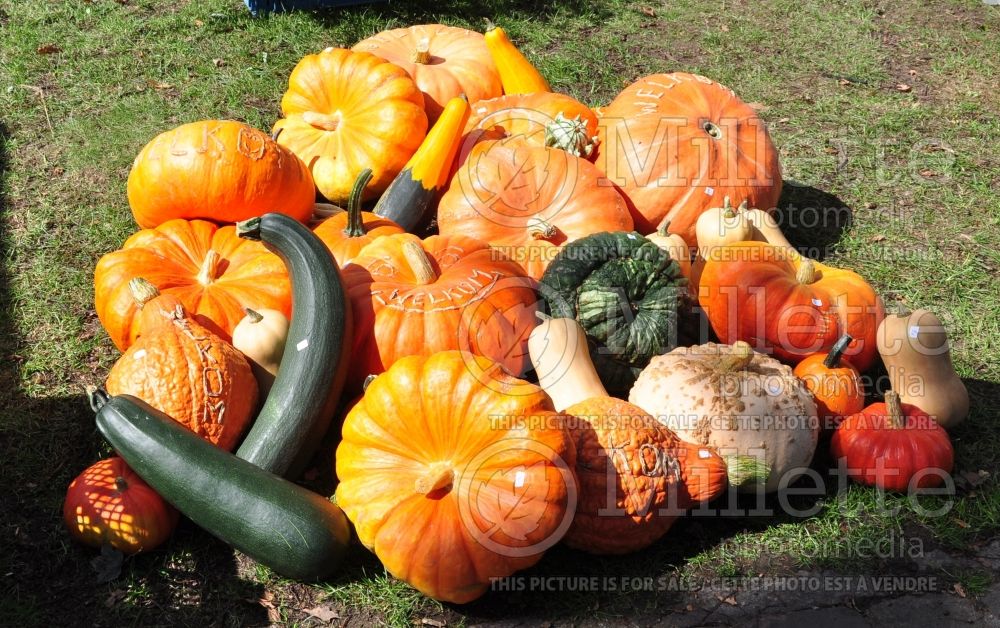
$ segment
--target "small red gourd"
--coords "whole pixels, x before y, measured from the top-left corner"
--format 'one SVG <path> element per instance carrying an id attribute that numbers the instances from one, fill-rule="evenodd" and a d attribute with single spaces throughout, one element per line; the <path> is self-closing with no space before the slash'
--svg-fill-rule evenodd
<path id="1" fill-rule="evenodd" d="M 846 418 L 833 434 L 830 447 L 834 459 L 844 458 L 848 474 L 854 481 L 888 490 L 904 492 L 909 488 L 928 488 L 942 485 L 946 474 L 952 470 L 954 454 L 947 432 L 931 417 L 916 406 L 901 403 L 899 395 L 891 390 L 886 393 L 884 403 L 871 404 L 862 411 Z"/>

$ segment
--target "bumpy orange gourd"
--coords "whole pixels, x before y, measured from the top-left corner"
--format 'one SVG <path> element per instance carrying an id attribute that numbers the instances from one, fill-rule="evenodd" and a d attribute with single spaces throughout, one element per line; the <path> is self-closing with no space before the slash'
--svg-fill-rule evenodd
<path id="1" fill-rule="evenodd" d="M 563 149 L 575 156 L 596 159 L 598 117 L 589 107 L 567 95 L 556 93 L 532 93 L 528 94 L 510 94 L 476 103 L 472 108 L 472 113 L 466 125 L 465 134 L 457 163 L 462 164 L 475 145 L 481 141 L 508 138 L 534 146 L 546 146 Z"/>
<path id="2" fill-rule="evenodd" d="M 375 553 L 389 572 L 435 599 L 459 603 L 469 602 L 487 591 L 492 580 L 536 564 L 546 549 L 559 541 L 571 523 L 576 498 L 575 453 L 560 416 L 539 387 L 507 375 L 488 359 L 457 351 L 447 351 L 428 356 L 406 356 L 372 381 L 362 398 L 347 415 L 335 457 L 338 482 L 336 501 L 355 526 L 359 540 Z"/>
<path id="3" fill-rule="evenodd" d="M 177 298 L 200 324 L 227 340 L 244 314 L 243 308 L 280 310 L 288 317 L 291 312 L 291 289 L 287 271 L 282 261 L 261 244 L 238 237 L 234 225 L 220 226 L 207 221 L 178 219 L 164 223 L 156 228 L 141 230 L 129 237 L 119 250 L 106 254 L 98 261 L 94 275 L 95 306 L 98 318 L 119 350 L 126 350 L 139 335 L 139 307 L 129 288 L 129 281 L 142 276 L 161 292 Z"/>
<path id="4" fill-rule="evenodd" d="M 319 192 L 334 204 L 345 205 L 357 176 L 366 168 L 373 170 L 373 178 L 365 193 L 364 199 L 376 198 L 390 184 L 419 146 L 427 131 L 428 123 L 422 93 L 403 69 L 371 54 L 343 49 L 329 48 L 321 52 L 304 56 L 290 74 L 288 88 L 281 100 L 283 117 L 272 129 L 278 143 L 288 148 L 308 165 Z"/>
<path id="5" fill-rule="evenodd" d="M 526 338 L 535 324 L 536 298 L 532 283 L 517 264 L 497 256 L 485 242 L 462 236 L 432 236 L 422 241 L 411 233 L 380 237 L 341 271 L 352 304 L 355 338 L 350 380 L 356 390 L 367 375 L 381 373 L 399 359 L 409 355 L 427 355 L 449 349 L 460 349 L 487 356 L 501 364 L 507 372 L 520 376 L 527 367 Z"/>
<path id="6" fill-rule="evenodd" d="M 868 370 L 877 355 L 876 331 L 885 314 L 882 301 L 871 286 L 854 271 L 832 267 L 801 256 L 795 250 L 756 241 L 746 241 L 712 248 L 699 279 L 699 301 L 716 334 L 725 344 L 742 340 L 761 351 L 771 352 L 777 358 L 796 364 L 810 354 L 829 350 L 844 333 L 855 338 L 843 353 L 859 371 Z"/>
<path id="7" fill-rule="evenodd" d="M 144 325 L 136 342 L 127 349 L 110 370 L 105 387 L 111 395 L 128 394 L 138 397 L 226 451 L 234 449 L 252 420 L 258 397 L 258 385 L 247 360 L 236 348 L 187 316 L 181 305 L 172 310 L 159 309 L 160 320 Z M 144 307 L 143 317 L 151 316 L 149 310 L 154 301 Z"/>
<path id="8" fill-rule="evenodd" d="M 98 547 L 107 544 L 127 554 L 154 549 L 168 539 L 176 527 L 179 517 L 178 512 L 151 488 L 118 457 L 112 457 L 97 462 L 85 470 L 69 484 L 63 506 L 63 519 L 72 537 L 88 545 Z"/>
<path id="9" fill-rule="evenodd" d="M 430 125 L 436 121 L 448 101 L 464 93 L 470 103 L 502 95 L 502 87 L 496 66 L 487 48 L 482 34 L 462 28 L 451 27 L 438 24 L 425 24 L 381 32 L 356 44 L 352 50 L 371 53 L 400 67 L 409 74 L 423 93 L 425 106 Z"/>
<path id="10" fill-rule="evenodd" d="M 539 279 L 564 244 L 590 234 L 607 231 L 628 231 L 632 229 L 632 221 L 623 198 L 613 187 L 599 184 L 603 176 L 593 163 L 558 149 L 533 146 L 505 140 L 482 142 L 474 148 L 457 171 L 438 206 L 438 228 L 443 235 L 462 234 L 486 241 L 522 265 L 531 277 Z"/>
<path id="11" fill-rule="evenodd" d="M 777 153 L 762 119 L 729 89 L 702 76 L 677 72 L 643 77 L 627 87 L 608 105 L 602 108 L 599 135 L 601 143 L 597 164 L 606 175 L 609 182 L 618 186 L 629 201 L 637 229 L 643 233 L 651 232 L 663 219 L 670 219 L 670 231 L 682 235 L 691 247 L 696 245 L 695 224 L 702 211 L 718 205 L 724 196 L 748 201 L 750 205 L 769 210 L 776 205 L 781 192 L 782 180 Z"/>
<path id="12" fill-rule="evenodd" d="M 134 161 L 128 179 L 128 199 L 135 221 L 143 228 L 152 228 L 174 218 L 201 219 L 232 223 L 269 212 L 285 213 L 305 223 L 311 216 L 315 194 L 312 178 L 306 165 L 287 149 L 277 144 L 266 134 L 241 122 L 222 120 L 206 120 L 182 125 L 157 136 L 142 149 Z"/>
<path id="13" fill-rule="evenodd" d="M 371 170 L 367 169 L 359 175 L 353 188 L 345 211 L 330 216 L 314 228 L 314 233 L 320 238 L 330 251 L 338 265 L 342 267 L 354 259 L 366 245 L 383 235 L 403 233 L 403 229 L 393 221 L 370 212 L 364 212 L 361 208 L 361 198 L 364 190 L 371 178 Z"/>

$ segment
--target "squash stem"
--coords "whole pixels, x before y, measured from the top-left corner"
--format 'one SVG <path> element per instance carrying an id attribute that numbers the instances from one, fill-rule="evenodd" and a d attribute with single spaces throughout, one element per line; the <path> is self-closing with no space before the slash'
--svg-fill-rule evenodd
<path id="1" fill-rule="evenodd" d="M 854 339 L 850 334 L 843 334 L 833 346 L 825 358 L 823 363 L 826 368 L 830 369 L 834 369 L 840 366 L 842 354 Z"/>
<path id="2" fill-rule="evenodd" d="M 236 228 L 237 236 L 245 239 L 257 241 L 261 240 L 261 217 L 253 217 L 236 223 Z"/>
<path id="3" fill-rule="evenodd" d="M 257 324 L 263 320 L 263 316 L 258 312 L 248 307 L 244 307 L 244 312 L 247 318 L 249 318 L 251 323 Z"/>
<path id="4" fill-rule="evenodd" d="M 438 277 L 425 251 L 417 242 L 410 241 L 403 244 L 402 248 L 404 256 L 417 283 L 423 285 L 433 283 Z"/>
<path id="5" fill-rule="evenodd" d="M 366 168 L 357 177 L 350 193 L 347 209 L 348 216 L 347 223 L 344 233 L 349 237 L 359 237 L 366 234 L 363 222 L 361 206 L 361 200 L 365 189 L 373 176 L 372 169 Z"/>
<path id="6" fill-rule="evenodd" d="M 736 216 L 736 212 L 732 206 L 730 197 L 725 195 L 724 199 L 723 210 L 723 217 L 727 219 L 732 219 Z"/>
<path id="7" fill-rule="evenodd" d="M 803 258 L 796 272 L 796 279 L 799 284 L 806 285 L 812 284 L 817 280 L 816 275 L 815 262 L 811 259 L 807 258 Z"/>
<path id="8" fill-rule="evenodd" d="M 455 475 L 453 470 L 448 466 L 443 468 L 439 462 L 433 466 L 415 480 L 414 488 L 417 493 L 425 496 L 451 488 L 453 484 Z"/>
<path id="9" fill-rule="evenodd" d="M 117 492 L 122 493 L 126 491 L 128 487 L 128 482 L 122 477 L 118 475 L 115 479 L 115 485 Z"/>
<path id="10" fill-rule="evenodd" d="M 109 394 L 104 390 L 94 385 L 88 385 L 86 388 L 87 399 L 93 411 L 96 413 L 110 400 Z"/>
<path id="11" fill-rule="evenodd" d="M 222 259 L 220 254 L 214 250 L 210 249 L 207 253 L 196 279 L 201 285 L 208 286 L 221 276 L 220 268 Z"/>
<path id="12" fill-rule="evenodd" d="M 888 423 L 890 428 L 895 429 L 900 429 L 904 427 L 904 420 L 900 396 L 894 390 L 890 390 L 885 393 L 885 402 L 888 412 Z"/>
<path id="13" fill-rule="evenodd" d="M 752 362 L 754 355 L 753 349 L 749 344 L 744 341 L 738 341 L 732 345 L 732 352 L 722 357 L 720 361 L 720 371 L 725 372 L 732 372 L 746 369 Z"/>
<path id="14" fill-rule="evenodd" d="M 732 455 L 725 458 L 728 471 L 728 479 L 731 486 L 736 487 L 761 485 L 765 484 L 770 473 L 770 468 L 763 460 L 755 456 L 741 455 Z"/>
<path id="15" fill-rule="evenodd" d="M 140 309 L 147 303 L 160 295 L 160 292 L 154 284 L 142 277 L 136 277 L 128 281 L 128 288 L 135 302 Z"/>
<path id="16" fill-rule="evenodd" d="M 668 229 L 671 223 L 670 217 L 668 216 L 663 219 L 656 229 L 656 234 L 664 237 L 668 235 Z"/>
<path id="17" fill-rule="evenodd" d="M 414 50 L 411 55 L 411 59 L 414 63 L 421 64 L 427 64 L 430 62 L 431 56 L 429 52 L 429 38 L 424 37 L 417 42 Z"/>
<path id="18" fill-rule="evenodd" d="M 552 238 L 556 233 L 556 227 L 539 216 L 534 216 L 527 221 L 527 229 L 530 236 L 535 240 Z"/>

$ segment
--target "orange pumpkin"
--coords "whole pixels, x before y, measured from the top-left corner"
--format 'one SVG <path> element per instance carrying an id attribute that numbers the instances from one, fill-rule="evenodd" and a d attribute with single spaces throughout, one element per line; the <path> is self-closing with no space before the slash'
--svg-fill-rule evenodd
<path id="1" fill-rule="evenodd" d="M 885 313 L 881 300 L 872 287 L 854 272 L 825 265 L 799 255 L 795 250 L 756 241 L 745 241 L 711 248 L 699 281 L 699 302 L 714 331 L 724 343 L 746 342 L 763 352 L 769 352 L 779 359 L 795 364 L 810 354 L 828 351 L 845 332 L 854 338 L 843 354 L 861 371 L 867 370 L 877 356 L 876 331 Z"/>
<path id="2" fill-rule="evenodd" d="M 517 264 L 498 257 L 486 243 L 463 236 L 432 236 L 423 241 L 410 233 L 382 237 L 371 244 L 341 272 L 352 305 L 355 335 L 352 367 L 350 371 L 351 384 L 356 390 L 367 375 L 380 373 L 406 355 L 428 355 L 443 350 L 460 349 L 487 356 L 500 363 L 507 372 L 520 376 L 527 368 L 526 338 L 535 324 L 536 298 L 532 283 Z"/>
<path id="3" fill-rule="evenodd" d="M 126 554 L 152 550 L 167 540 L 175 530 L 179 517 L 179 513 L 130 469 L 120 457 L 112 457 L 97 462 L 85 470 L 69 484 L 63 506 L 63 519 L 72 537 L 94 548 L 107 544 Z"/>
<path id="4" fill-rule="evenodd" d="M 438 24 L 426 24 L 384 31 L 355 44 L 353 50 L 371 53 L 404 69 L 413 79 L 424 95 L 424 102 L 430 125 L 436 121 L 448 101 L 464 93 L 470 103 L 502 95 L 502 87 L 499 75 L 482 34 L 462 28 L 451 27 Z"/>
<path id="5" fill-rule="evenodd" d="M 542 389 L 506 374 L 488 359 L 454 350 L 427 356 L 404 357 L 372 381 L 362 398 L 347 415 L 335 457 L 338 482 L 336 501 L 353 523 L 361 542 L 375 553 L 390 573 L 437 600 L 467 603 L 486 592 L 492 580 L 536 564 L 546 549 L 560 540 L 571 522 L 575 505 L 574 450 L 561 421 Z"/>
<path id="6" fill-rule="evenodd" d="M 574 155 L 591 159 L 596 157 L 598 118 L 590 108 L 571 97 L 563 94 L 538 92 L 529 94 L 512 94 L 478 102 L 472 108 L 472 113 L 467 123 L 458 163 L 463 163 L 475 144 L 481 141 L 508 138 L 514 138 L 532 146 L 548 146 L 565 150 Z"/>
<path id="7" fill-rule="evenodd" d="M 803 381 L 815 398 L 818 416 L 824 429 L 828 431 L 836 428 L 844 417 L 856 414 L 864 409 L 865 396 L 860 374 L 850 363 L 842 359 L 843 352 L 854 338 L 845 333 L 829 351 L 812 354 L 801 361 L 794 369 L 793 374 Z"/>
<path id="8" fill-rule="evenodd" d="M 677 436 L 640 408 L 624 401 L 606 396 L 597 396 L 575 404 L 564 410 L 577 453 L 577 472 L 579 495 L 574 520 L 564 540 L 569 546 L 596 554 L 623 554 L 643 549 L 664 535 L 682 513 L 700 501 L 706 501 L 720 494 L 727 485 L 727 465 L 714 450 L 682 442 Z"/>
<path id="9" fill-rule="evenodd" d="M 356 178 L 366 168 L 373 170 L 373 178 L 364 195 L 365 200 L 375 198 L 385 190 L 420 145 L 428 128 L 423 97 L 416 85 L 403 69 L 371 54 L 341 49 L 328 48 L 320 53 L 306 55 L 291 72 L 288 89 L 282 97 L 281 106 L 284 117 L 274 125 L 273 132 L 278 143 L 288 148 L 308 165 L 319 192 L 334 204 L 346 204 Z"/>
<path id="10" fill-rule="evenodd" d="M 564 244 L 590 234 L 606 231 L 628 231 L 632 229 L 632 221 L 624 201 L 613 187 L 599 184 L 603 176 L 592 163 L 561 150 L 527 145 L 513 141 L 494 141 L 480 143 L 457 171 L 438 206 L 438 225 L 441 235 L 462 234 L 486 241 L 522 265 L 531 277 L 540 279 L 545 269 Z"/>
<path id="11" fill-rule="evenodd" d="M 366 245 L 383 235 L 403 233 L 404 229 L 391 220 L 372 213 L 361 211 L 361 198 L 364 190 L 371 178 L 372 174 L 369 168 L 360 174 L 353 187 L 346 211 L 334 214 L 315 227 L 314 232 L 328 248 L 339 266 L 343 267 L 355 258 Z"/>
<path id="12" fill-rule="evenodd" d="M 239 238 L 231 225 L 221 227 L 208 221 L 175 219 L 162 224 L 154 229 L 141 230 L 126 240 L 121 249 L 104 255 L 97 263 L 94 280 L 96 313 L 115 345 L 121 350 L 127 349 L 139 334 L 138 312 L 140 308 L 128 287 L 129 280 L 143 276 L 161 292 L 176 297 L 201 325 L 227 340 L 244 314 L 243 308 L 280 310 L 287 316 L 291 315 L 290 284 L 284 263 L 260 243 Z"/>
<path id="13" fill-rule="evenodd" d="M 766 209 L 774 208 L 781 193 L 782 181 L 777 152 L 761 118 L 729 89 L 702 76 L 679 72 L 644 77 L 627 87 L 608 105 L 602 108 L 599 131 L 601 146 L 596 163 L 607 176 L 608 181 L 619 187 L 629 201 L 638 232 L 650 233 L 665 219 L 670 220 L 670 232 L 682 235 L 690 246 L 696 246 L 695 224 L 701 212 L 718 205 L 723 196 L 746 200 L 751 206 Z"/>
<path id="14" fill-rule="evenodd" d="M 277 144 L 266 134 L 241 122 L 222 120 L 206 120 L 182 125 L 157 136 L 142 149 L 134 161 L 128 178 L 127 195 L 134 218 L 141 228 L 153 228 L 171 219 L 204 219 L 230 223 L 272 212 L 285 213 L 303 222 L 311 218 L 315 195 L 313 181 L 306 165 L 287 149 Z"/>
<path id="15" fill-rule="evenodd" d="M 160 321 L 143 326 L 138 339 L 127 349 L 110 370 L 105 387 L 111 395 L 128 394 L 140 398 L 207 440 L 226 450 L 234 449 L 252 420 L 258 397 L 258 386 L 246 357 L 230 344 L 187 316 L 182 306 L 176 306 L 174 310 L 159 310 Z M 144 318 L 148 316 L 146 312 L 157 301 L 150 301 L 144 308 Z"/>

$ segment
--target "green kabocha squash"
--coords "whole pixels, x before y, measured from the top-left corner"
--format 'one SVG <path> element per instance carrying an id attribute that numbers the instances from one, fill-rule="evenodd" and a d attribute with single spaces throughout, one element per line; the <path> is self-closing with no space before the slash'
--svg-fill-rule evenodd
<path id="1" fill-rule="evenodd" d="M 678 264 L 657 244 L 636 232 L 605 232 L 591 235 L 569 243 L 550 264 L 542 277 L 539 289 L 550 313 L 556 317 L 575 318 L 586 332 L 592 360 L 606 388 L 613 394 L 626 394 L 636 378 L 652 357 L 666 352 L 677 346 L 677 321 L 687 283 Z"/>

